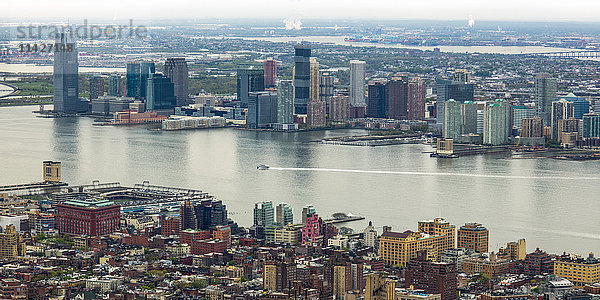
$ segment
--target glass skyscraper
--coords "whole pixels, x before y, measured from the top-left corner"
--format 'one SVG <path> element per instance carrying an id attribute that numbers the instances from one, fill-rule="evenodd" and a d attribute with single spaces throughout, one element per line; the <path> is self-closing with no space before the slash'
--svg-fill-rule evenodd
<path id="1" fill-rule="evenodd" d="M 535 82 L 535 100 L 536 114 L 544 119 L 545 124 L 551 124 L 552 108 L 552 102 L 557 100 L 557 79 L 550 76 L 550 74 L 545 73 L 541 73 L 536 75 Z"/>
<path id="2" fill-rule="evenodd" d="M 149 110 L 172 109 L 176 106 L 176 99 L 174 93 L 174 86 L 170 79 L 158 73 L 155 73 L 150 75 L 147 82 L 147 88 L 146 109 Z"/>
<path id="3" fill-rule="evenodd" d="M 237 96 L 240 103 L 242 107 L 248 107 L 248 93 L 253 92 L 260 92 L 265 90 L 264 81 L 264 70 L 260 69 L 238 69 L 237 74 Z"/>
<path id="4" fill-rule="evenodd" d="M 87 111 L 87 102 L 79 101 L 78 78 L 78 52 L 74 41 L 69 41 L 69 33 L 59 33 L 56 38 L 57 47 L 66 51 L 58 51 L 54 52 L 53 73 L 54 97 L 54 111 L 64 113 L 74 113 Z M 72 48 L 72 52 L 67 50 Z"/>
<path id="5" fill-rule="evenodd" d="M 126 70 L 126 96 L 129 97 L 140 98 L 141 96 L 140 73 L 141 71 L 139 63 L 128 63 Z"/>
<path id="6" fill-rule="evenodd" d="M 310 66 L 311 48 L 307 45 L 298 44 L 294 46 L 295 50 L 293 79 L 294 81 L 294 114 L 307 114 L 307 105 L 310 100 L 310 84 L 311 86 L 310 77 Z"/>
<path id="7" fill-rule="evenodd" d="M 151 76 L 149 75 L 155 73 L 155 63 L 153 62 L 143 62 L 141 63 L 140 72 L 140 98 L 146 99 L 147 88 L 148 78 Z"/>
<path id="8" fill-rule="evenodd" d="M 166 77 L 170 78 L 174 85 L 174 89 L 177 100 L 177 106 L 182 106 L 186 104 L 189 94 L 188 87 L 189 89 L 189 80 L 188 67 L 185 58 L 168 58 L 165 63 L 164 68 L 164 73 Z"/>
<path id="9" fill-rule="evenodd" d="M 247 124 L 248 128 L 265 128 L 278 121 L 278 92 L 250 92 L 248 98 L 248 103 Z"/>
<path id="10" fill-rule="evenodd" d="M 454 81 L 446 80 L 437 80 L 437 114 L 436 116 L 437 120 L 437 124 L 444 124 L 444 105 L 446 101 L 452 99 L 458 102 L 473 101 L 474 93 L 474 84 L 470 84 L 463 82 Z"/>

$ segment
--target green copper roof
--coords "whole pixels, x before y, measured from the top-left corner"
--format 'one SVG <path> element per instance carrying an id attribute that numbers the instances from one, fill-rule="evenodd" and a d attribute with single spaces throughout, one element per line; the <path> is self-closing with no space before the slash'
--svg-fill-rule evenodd
<path id="1" fill-rule="evenodd" d="M 114 202 L 109 200 L 103 199 L 71 199 L 64 202 L 63 203 L 63 204 L 73 206 L 89 208 L 100 207 L 105 207 L 109 206 L 114 205 Z"/>

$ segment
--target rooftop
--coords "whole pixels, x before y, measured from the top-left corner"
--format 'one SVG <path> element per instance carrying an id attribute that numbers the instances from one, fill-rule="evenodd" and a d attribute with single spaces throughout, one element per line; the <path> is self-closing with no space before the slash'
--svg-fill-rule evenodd
<path id="1" fill-rule="evenodd" d="M 113 201 L 105 199 L 91 198 L 81 199 L 83 198 L 78 198 L 74 199 L 70 199 L 62 203 L 62 204 L 72 206 L 87 208 L 99 208 L 111 206 L 116 204 Z"/>

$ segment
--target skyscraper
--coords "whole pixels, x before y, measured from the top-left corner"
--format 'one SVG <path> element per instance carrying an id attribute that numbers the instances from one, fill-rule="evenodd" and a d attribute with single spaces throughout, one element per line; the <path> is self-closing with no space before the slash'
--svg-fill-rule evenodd
<path id="1" fill-rule="evenodd" d="M 248 107 L 248 94 L 252 92 L 260 92 L 265 91 L 264 80 L 264 71 L 260 69 L 238 69 L 237 74 L 237 96 L 240 103 L 242 107 Z"/>
<path id="2" fill-rule="evenodd" d="M 102 77 L 98 76 L 93 76 L 90 80 L 90 100 L 94 99 L 98 99 L 100 96 L 104 96 L 104 80 Z"/>
<path id="3" fill-rule="evenodd" d="M 536 112 L 534 108 L 523 106 L 512 106 L 512 118 L 513 122 L 512 127 L 515 128 L 521 128 L 522 124 L 522 120 L 526 118 L 533 118 L 536 114 Z"/>
<path id="4" fill-rule="evenodd" d="M 366 104 L 365 97 L 365 76 L 366 78 L 365 70 L 366 64 L 364 61 L 356 60 L 350 60 L 350 89 L 349 93 L 350 99 L 350 103 L 352 107 L 365 107 L 367 103 Z"/>
<path id="5" fill-rule="evenodd" d="M 148 78 L 146 98 L 146 110 L 154 110 L 173 109 L 176 105 L 176 99 L 174 95 L 174 88 L 173 84 L 170 79 L 166 77 L 159 73 L 154 73 Z"/>
<path id="6" fill-rule="evenodd" d="M 294 46 L 295 50 L 294 65 L 293 77 L 294 83 L 294 114 L 307 114 L 307 105 L 310 100 L 310 91 L 311 83 L 310 66 L 311 48 L 307 45 L 299 44 Z"/>
<path id="7" fill-rule="evenodd" d="M 310 101 L 317 101 L 321 98 L 319 98 L 320 86 L 320 81 L 319 64 L 316 59 L 315 57 L 311 57 L 310 60 Z"/>
<path id="8" fill-rule="evenodd" d="M 155 73 L 155 63 L 150 61 L 146 61 L 141 63 L 140 68 L 140 98 L 145 99 L 147 99 L 146 98 L 148 79 L 150 75 Z"/>
<path id="9" fill-rule="evenodd" d="M 54 67 L 53 72 L 54 98 L 54 111 L 64 113 L 74 113 L 87 111 L 87 103 L 79 100 L 78 79 L 78 52 L 74 41 L 69 40 L 69 33 L 59 33 L 56 38 L 56 46 L 66 49 L 72 49 L 72 51 L 60 51 L 54 52 L 54 59 L 53 63 Z"/>
<path id="10" fill-rule="evenodd" d="M 582 135 L 583 138 L 589 138 L 600 137 L 600 115 L 598 114 L 593 114 L 589 113 L 591 114 L 586 114 L 583 116 Z"/>
<path id="11" fill-rule="evenodd" d="M 444 124 L 444 105 L 447 100 L 453 99 L 458 102 L 473 101 L 474 93 L 474 85 L 461 82 L 445 80 L 438 80 L 436 85 L 437 89 L 437 124 Z"/>
<path id="12" fill-rule="evenodd" d="M 293 213 L 292 208 L 289 204 L 285 203 L 280 203 L 276 208 L 276 221 L 280 226 L 284 226 L 289 224 L 293 224 Z"/>
<path id="13" fill-rule="evenodd" d="M 120 88 L 121 82 L 121 76 L 118 74 L 112 74 L 109 76 L 108 95 L 108 96 L 112 96 L 117 97 L 121 96 L 120 92 L 121 86 Z"/>
<path id="14" fill-rule="evenodd" d="M 545 73 L 541 73 L 536 75 L 535 82 L 535 104 L 537 115 L 543 118 L 546 124 L 550 124 L 552 108 L 552 102 L 557 100 L 557 78 L 552 78 L 550 74 Z"/>
<path id="15" fill-rule="evenodd" d="M 292 124 L 294 121 L 294 116 L 293 112 L 294 108 L 293 101 L 293 80 L 281 80 L 277 82 L 277 122 L 284 124 Z"/>
<path id="16" fill-rule="evenodd" d="M 395 77 L 386 83 L 387 93 L 387 99 L 386 118 L 395 119 L 407 119 L 408 92 L 408 88 L 407 79 L 399 77 Z"/>
<path id="17" fill-rule="evenodd" d="M 510 106 L 504 101 L 499 99 L 485 107 L 484 118 L 484 128 L 483 143 L 491 145 L 499 145 L 508 143 L 508 140 L 511 128 L 510 119 Z"/>
<path id="18" fill-rule="evenodd" d="M 127 63 L 126 76 L 127 83 L 126 84 L 127 90 L 126 97 L 134 97 L 139 99 L 141 96 L 141 81 L 140 74 L 141 70 L 140 64 L 135 62 Z"/>
<path id="19" fill-rule="evenodd" d="M 186 201 L 180 208 L 181 224 L 181 230 L 189 229 L 200 230 L 205 230 L 219 226 L 227 225 L 228 221 L 226 205 L 222 205 L 222 201 L 211 199 L 209 200 L 204 200 L 198 203 L 194 203 L 190 201 Z"/>
<path id="20" fill-rule="evenodd" d="M 460 248 L 470 249 L 480 253 L 487 253 L 489 245 L 489 232 L 487 228 L 482 225 L 478 223 L 467 223 L 462 226 L 458 229 L 457 247 Z"/>
<path id="21" fill-rule="evenodd" d="M 188 84 L 189 86 L 189 80 L 188 67 L 185 58 L 167 58 L 164 67 L 164 72 L 166 77 L 170 78 L 174 85 L 174 90 L 175 96 L 177 100 L 177 106 L 182 106 L 187 104 L 187 100 L 189 95 Z"/>
<path id="22" fill-rule="evenodd" d="M 532 118 L 523 118 L 522 123 L 520 135 L 523 138 L 539 138 L 543 137 L 544 125 L 543 118 L 536 116 Z"/>
<path id="23" fill-rule="evenodd" d="M 562 100 L 551 102 L 551 119 L 552 133 L 551 135 L 552 139 L 559 140 L 559 133 L 558 124 L 559 120 L 563 120 L 575 117 L 574 116 L 574 107 L 573 102 L 570 102 L 565 99 L 560 99 Z"/>
<path id="24" fill-rule="evenodd" d="M 457 140 L 461 139 L 461 135 L 473 133 L 477 133 L 477 105 L 471 101 L 467 101 L 463 103 L 457 102 L 451 99 L 446 102 L 445 106 L 443 134 L 445 138 L 451 138 Z"/>
<path id="25" fill-rule="evenodd" d="M 325 72 L 321 71 L 320 73 L 319 86 L 319 100 L 325 102 L 329 104 L 330 99 L 334 94 L 334 79 L 335 79 L 334 75 L 328 72 Z"/>
<path id="26" fill-rule="evenodd" d="M 272 202 L 263 202 L 255 203 L 254 212 L 254 225 L 261 225 L 265 227 L 274 225 L 274 210 Z"/>
<path id="27" fill-rule="evenodd" d="M 322 101 L 317 100 L 308 102 L 307 111 L 307 127 L 321 127 L 326 125 L 326 103 Z"/>
<path id="28" fill-rule="evenodd" d="M 408 92 L 407 115 L 409 120 L 421 120 L 425 119 L 426 93 L 426 86 L 424 80 L 420 78 L 411 78 L 408 83 Z"/>
<path id="29" fill-rule="evenodd" d="M 263 62 L 264 76 L 264 84 L 265 88 L 271 88 L 276 86 L 277 78 L 277 61 L 272 58 L 268 58 Z"/>
<path id="30" fill-rule="evenodd" d="M 264 92 L 252 92 L 248 93 L 248 103 L 247 124 L 248 128 L 256 129 L 257 128 L 265 128 L 278 121 L 278 92 Z"/>
<path id="31" fill-rule="evenodd" d="M 388 100 L 386 84 L 388 83 L 384 80 L 373 80 L 368 83 L 368 95 L 367 116 L 374 118 L 386 118 L 387 98 Z"/>

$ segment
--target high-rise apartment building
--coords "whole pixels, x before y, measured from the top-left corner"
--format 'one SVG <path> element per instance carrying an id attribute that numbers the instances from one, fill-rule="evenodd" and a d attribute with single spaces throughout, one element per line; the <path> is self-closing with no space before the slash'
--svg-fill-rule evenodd
<path id="1" fill-rule="evenodd" d="M 456 242 L 456 233 L 455 226 L 451 224 L 443 218 L 436 218 L 432 220 L 424 220 L 418 222 L 418 231 L 425 234 L 433 236 L 442 236 L 442 242 L 437 245 L 439 254 L 446 249 L 450 249 L 455 248 Z"/>
<path id="2" fill-rule="evenodd" d="M 513 121 L 512 128 L 515 128 L 520 129 L 522 125 L 522 120 L 526 118 L 532 118 L 537 115 L 536 114 L 536 110 L 530 107 L 522 106 L 512 106 L 512 119 Z"/>
<path id="3" fill-rule="evenodd" d="M 530 118 L 523 118 L 522 123 L 520 135 L 523 138 L 539 138 L 543 137 L 544 123 L 542 117 L 537 116 Z"/>
<path id="4" fill-rule="evenodd" d="M 322 127 L 326 125 L 326 102 L 315 100 L 317 101 L 309 101 L 307 108 L 307 126 L 313 128 L 318 127 Z"/>
<path id="5" fill-rule="evenodd" d="M 499 99 L 490 104 L 485 107 L 484 118 L 484 126 L 483 143 L 490 145 L 500 145 L 508 143 L 511 129 L 512 127 L 510 123 L 510 106 L 504 101 Z"/>
<path id="6" fill-rule="evenodd" d="M 536 75 L 535 80 L 535 104 L 537 115 L 543 118 L 546 124 L 551 124 L 552 108 L 552 102 L 557 101 L 557 89 L 558 87 L 556 78 L 552 78 L 550 74 L 546 73 L 541 73 Z"/>
<path id="7" fill-rule="evenodd" d="M 451 99 L 455 100 L 457 102 L 474 101 L 474 85 L 469 83 L 460 82 L 447 80 L 438 80 L 436 85 L 437 93 L 437 106 L 436 110 L 437 114 L 436 116 L 438 124 L 444 124 L 444 113 L 445 111 L 444 106 L 447 101 Z"/>
<path id="8" fill-rule="evenodd" d="M 206 230 L 220 226 L 224 226 L 228 224 L 227 210 L 225 205 L 219 200 L 205 200 L 195 203 L 187 200 L 180 208 L 181 224 L 181 230 L 191 229 L 194 230 Z"/>
<path id="9" fill-rule="evenodd" d="M 462 226 L 458 229 L 457 248 L 463 248 L 473 250 L 480 253 L 487 253 L 489 248 L 489 232 L 487 228 L 482 225 L 478 223 L 467 223 Z"/>
<path id="10" fill-rule="evenodd" d="M 385 113 L 385 117 L 391 119 L 406 119 L 408 112 L 408 84 L 406 79 L 401 77 L 395 77 L 386 83 L 387 105 Z"/>
<path id="11" fill-rule="evenodd" d="M 334 97 L 334 83 L 335 77 L 332 73 L 320 71 L 319 80 L 319 100 L 325 102 L 329 105 L 330 99 L 333 95 Z"/>
<path id="12" fill-rule="evenodd" d="M 450 138 L 458 141 L 462 135 L 477 132 L 477 105 L 470 101 L 462 102 L 457 102 L 452 99 L 446 102 L 445 106 L 443 134 L 445 138 Z"/>
<path id="13" fill-rule="evenodd" d="M 62 49 L 70 49 L 73 51 L 60 51 L 54 52 L 53 71 L 54 105 L 54 111 L 62 113 L 72 113 L 85 112 L 89 109 L 86 101 L 80 101 L 79 97 L 78 74 L 78 53 L 75 42 L 69 39 L 69 33 L 58 33 L 55 42 L 57 48 L 62 46 Z"/>
<path id="14" fill-rule="evenodd" d="M 277 61 L 272 58 L 268 58 L 263 61 L 264 77 L 264 84 L 265 88 L 272 88 L 276 86 L 277 78 Z"/>
<path id="15" fill-rule="evenodd" d="M 585 138 L 589 138 L 600 137 L 600 114 L 595 113 L 593 114 L 585 114 L 582 119 L 582 137 Z"/>
<path id="16" fill-rule="evenodd" d="M 441 300 L 452 300 L 457 298 L 457 273 L 454 265 L 449 263 L 432 262 L 427 260 L 427 255 L 426 251 L 419 251 L 417 255 L 416 259 L 409 261 L 407 265 L 406 272 L 405 285 L 407 288 L 412 287 L 418 289 L 422 289 L 428 293 L 441 295 Z"/>
<path id="17" fill-rule="evenodd" d="M 303 208 L 302 213 L 302 224 L 306 224 L 307 218 L 311 216 L 316 214 L 316 210 L 314 206 L 312 205 L 307 205 Z"/>
<path id="18" fill-rule="evenodd" d="M 453 75 L 453 81 L 466 83 L 470 83 L 471 79 L 471 75 L 467 70 L 463 69 L 456 69 Z"/>
<path id="19" fill-rule="evenodd" d="M 126 95 L 128 97 L 141 98 L 141 67 L 139 63 L 135 62 L 130 62 L 132 63 L 127 63 L 126 72 L 126 86 L 127 90 Z"/>
<path id="20" fill-rule="evenodd" d="M 120 94 L 121 88 L 121 76 L 118 74 L 111 74 L 109 77 L 108 82 L 109 80 L 108 89 L 108 96 L 118 97 L 122 95 Z"/>
<path id="21" fill-rule="evenodd" d="M 174 94 L 174 85 L 170 79 L 158 73 L 154 73 L 149 76 L 147 83 L 146 102 L 146 110 L 170 110 L 175 108 L 177 103 L 176 98 Z"/>
<path id="22" fill-rule="evenodd" d="M 303 115 L 307 113 L 307 105 L 310 100 L 311 76 L 311 65 L 310 61 L 311 55 L 311 49 L 309 45 L 299 44 L 294 46 L 295 50 L 293 75 L 294 85 L 294 113 Z"/>
<path id="23" fill-rule="evenodd" d="M 288 124 L 294 123 L 294 115 L 293 92 L 293 80 L 281 80 L 277 82 L 277 123 Z"/>
<path id="24" fill-rule="evenodd" d="M 189 95 L 189 80 L 188 67 L 185 58 L 167 58 L 167 59 L 164 65 L 164 73 L 166 77 L 170 78 L 174 86 L 174 93 L 177 100 L 177 106 L 181 106 L 186 105 Z"/>
<path id="25" fill-rule="evenodd" d="M 278 92 L 250 92 L 248 95 L 248 105 L 247 120 L 246 120 L 248 128 L 266 128 L 278 122 Z"/>
<path id="26" fill-rule="evenodd" d="M 329 119 L 332 121 L 345 122 L 350 116 L 350 101 L 348 96 L 335 96 L 330 98 L 329 105 Z"/>
<path id="27" fill-rule="evenodd" d="M 146 99 L 147 95 L 148 78 L 150 78 L 151 74 L 155 74 L 156 70 L 155 62 L 149 61 L 145 61 L 140 63 L 140 98 L 142 99 Z"/>
<path id="28" fill-rule="evenodd" d="M 90 80 L 90 100 L 97 99 L 101 96 L 104 96 L 104 78 L 103 78 L 99 76 L 93 76 Z"/>
<path id="29" fill-rule="evenodd" d="M 559 140 L 559 130 L 558 126 L 559 120 L 563 120 L 575 117 L 574 116 L 574 107 L 573 103 L 563 99 L 556 101 L 552 102 L 551 107 L 551 116 L 552 136 L 551 134 L 552 139 Z"/>
<path id="30" fill-rule="evenodd" d="M 567 119 L 559 119 L 557 129 L 558 142 L 562 144 L 573 144 L 573 140 L 578 140 L 579 138 L 580 120 L 573 118 Z"/>
<path id="31" fill-rule="evenodd" d="M 349 91 L 350 103 L 352 107 L 366 107 L 367 105 L 365 98 L 365 82 L 366 74 L 365 72 L 366 64 L 364 61 L 356 60 L 350 60 L 350 89 Z"/>
<path id="32" fill-rule="evenodd" d="M 374 118 L 386 118 L 386 115 L 388 95 L 387 96 L 388 91 L 386 86 L 388 82 L 385 80 L 373 80 L 368 83 L 368 95 L 367 116 Z"/>
<path id="33" fill-rule="evenodd" d="M 407 107 L 407 116 L 409 120 L 425 120 L 426 92 L 426 86 L 424 80 L 420 78 L 411 78 L 408 83 L 408 89 L 407 96 L 408 100 Z"/>
<path id="34" fill-rule="evenodd" d="M 293 213 L 292 208 L 289 204 L 285 203 L 280 203 L 276 208 L 276 222 L 281 226 L 290 225 L 288 224 L 293 224 Z"/>
<path id="35" fill-rule="evenodd" d="M 260 92 L 265 91 L 264 80 L 264 71 L 260 69 L 237 69 L 237 97 L 239 102 L 242 107 L 248 107 L 249 93 L 254 92 Z"/>
<path id="36" fill-rule="evenodd" d="M 15 259 L 20 256 L 25 256 L 26 252 L 26 246 L 22 234 L 17 232 L 16 228 L 13 224 L 9 224 L 4 228 L 0 228 L 0 259 Z"/>
<path id="37" fill-rule="evenodd" d="M 254 210 L 254 225 L 261 225 L 265 227 L 274 225 L 274 208 L 272 202 L 263 202 L 255 203 Z"/>
<path id="38" fill-rule="evenodd" d="M 310 100 L 308 101 L 317 101 L 321 98 L 319 96 L 320 88 L 320 81 L 319 64 L 316 59 L 315 57 L 311 57 L 310 60 Z"/>

